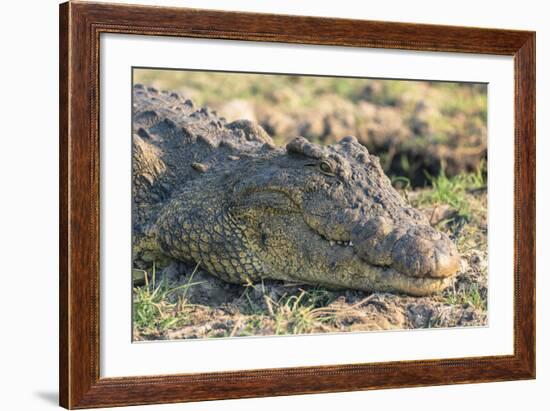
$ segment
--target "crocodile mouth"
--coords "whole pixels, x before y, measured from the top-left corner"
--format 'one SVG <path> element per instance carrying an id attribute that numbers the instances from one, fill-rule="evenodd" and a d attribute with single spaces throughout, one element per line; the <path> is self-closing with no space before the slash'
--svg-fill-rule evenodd
<path id="1" fill-rule="evenodd" d="M 327 210 L 321 215 L 303 212 L 300 206 L 287 191 L 270 188 L 247 193 L 246 200 L 241 202 L 241 206 L 247 206 L 249 202 L 288 212 L 301 214 L 304 223 L 320 238 L 329 265 L 339 261 L 344 265 L 348 260 L 356 258 L 360 260 L 365 270 L 387 278 L 390 282 L 394 280 L 399 283 L 408 284 L 415 289 L 419 289 L 431 282 L 439 286 L 442 280 L 454 275 L 460 269 L 460 258 L 455 245 L 447 236 L 428 225 L 412 220 L 396 222 L 385 217 L 378 216 L 363 220 L 358 219 L 358 215 L 350 210 L 333 209 Z"/>
<path id="2" fill-rule="evenodd" d="M 381 217 L 376 217 L 364 223 L 356 224 L 348 235 L 342 233 L 336 238 L 332 238 L 320 230 L 308 226 L 328 244 L 328 253 L 340 251 L 343 258 L 350 257 L 350 251 L 365 263 L 382 269 L 395 271 L 397 274 L 419 280 L 442 279 L 453 276 L 460 269 L 460 258 L 455 245 L 445 234 L 438 231 L 427 225 L 418 224 L 396 225 L 388 220 Z"/>
<path id="3" fill-rule="evenodd" d="M 371 292 L 375 290 L 381 292 L 398 292 L 415 296 L 425 296 L 439 292 L 450 285 L 452 276 L 414 276 L 407 272 L 402 272 L 389 265 L 373 264 L 360 255 L 360 250 L 352 241 L 332 240 L 313 230 L 318 239 L 317 246 L 321 247 L 323 256 L 325 256 L 327 266 L 336 278 L 341 275 L 349 278 L 354 288 Z M 339 286 L 336 282 L 331 284 L 327 282 L 326 286 Z"/>
<path id="4" fill-rule="evenodd" d="M 354 248 L 357 253 L 362 259 L 375 265 L 388 266 L 393 268 L 403 274 L 419 278 L 445 278 L 453 275 L 460 269 L 460 258 L 457 248 L 447 235 L 426 224 L 422 224 L 407 222 L 403 224 L 396 223 L 384 217 L 376 217 L 364 223 L 359 224 L 352 230 L 351 239 L 356 244 Z"/>

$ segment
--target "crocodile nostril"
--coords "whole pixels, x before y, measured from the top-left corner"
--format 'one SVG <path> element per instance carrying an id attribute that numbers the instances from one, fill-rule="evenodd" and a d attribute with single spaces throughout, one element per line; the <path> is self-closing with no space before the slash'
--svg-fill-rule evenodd
<path id="1" fill-rule="evenodd" d="M 460 261 L 457 249 L 453 242 L 444 234 L 431 229 L 431 227 L 418 227 L 409 230 L 406 235 L 400 238 L 395 244 L 392 250 L 392 264 L 397 270 L 409 275 L 417 277 L 428 277 L 441 278 L 450 276 L 454 274 L 458 271 L 460 265 Z"/>
<path id="2" fill-rule="evenodd" d="M 434 251 L 434 266 L 432 271 L 430 274 L 431 277 L 446 277 L 450 276 L 454 274 L 459 270 L 460 266 L 460 258 L 455 246 L 449 240 L 450 246 L 448 246 L 443 250 L 436 247 Z"/>

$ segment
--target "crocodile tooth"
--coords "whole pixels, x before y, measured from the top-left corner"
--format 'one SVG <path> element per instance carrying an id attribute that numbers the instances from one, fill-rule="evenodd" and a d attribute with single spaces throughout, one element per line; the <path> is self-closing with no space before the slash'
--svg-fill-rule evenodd
<path id="1" fill-rule="evenodd" d="M 352 241 L 349 241 L 348 246 L 353 247 L 353 245 L 354 245 Z"/>
<path id="2" fill-rule="evenodd" d="M 330 245 L 330 246 L 334 246 L 335 242 L 332 240 L 329 241 Z"/>

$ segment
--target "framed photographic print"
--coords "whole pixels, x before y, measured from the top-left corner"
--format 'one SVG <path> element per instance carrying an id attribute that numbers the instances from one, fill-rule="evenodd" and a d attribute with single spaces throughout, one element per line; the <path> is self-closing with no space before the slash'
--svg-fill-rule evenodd
<path id="1" fill-rule="evenodd" d="M 535 378 L 535 36 L 534 32 L 140 6 L 70 2 L 60 5 L 60 404 L 68 409 L 525 379 Z"/>

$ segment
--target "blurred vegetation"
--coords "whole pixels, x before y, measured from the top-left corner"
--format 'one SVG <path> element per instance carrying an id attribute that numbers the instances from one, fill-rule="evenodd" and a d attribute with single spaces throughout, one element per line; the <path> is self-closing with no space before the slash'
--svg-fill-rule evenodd
<path id="1" fill-rule="evenodd" d="M 487 84 L 330 77 L 162 70 L 134 69 L 134 82 L 159 88 L 178 91 L 199 105 L 207 105 L 229 121 L 245 118 L 257 122 L 281 145 L 297 135 L 301 135 L 317 143 L 330 144 L 347 135 L 353 135 L 372 152 L 380 157 L 384 169 L 391 176 L 406 176 L 414 187 L 432 183 L 427 175 L 438 176 L 444 163 L 448 177 L 465 172 L 475 172 L 486 157 L 487 141 Z"/>
<path id="2" fill-rule="evenodd" d="M 224 103 L 236 99 L 249 99 L 258 104 L 285 103 L 292 109 L 319 105 L 319 97 L 334 95 L 356 103 L 362 100 L 366 100 L 378 105 L 401 106 L 405 103 L 413 105 L 419 101 L 428 99 L 441 107 L 445 116 L 454 116 L 460 113 L 485 116 L 487 103 L 485 84 L 402 80 L 385 80 L 362 78 L 284 75 L 274 74 L 253 74 L 245 73 L 147 69 L 134 69 L 134 83 L 141 83 L 163 89 L 180 90 L 199 105 L 207 105 L 220 108 Z"/>

